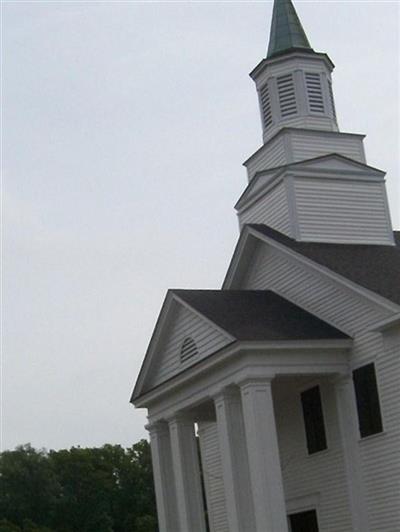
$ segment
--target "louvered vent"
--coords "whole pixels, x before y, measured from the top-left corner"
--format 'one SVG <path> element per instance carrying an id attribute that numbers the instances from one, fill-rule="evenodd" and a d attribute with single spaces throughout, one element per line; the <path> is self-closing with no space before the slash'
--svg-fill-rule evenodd
<path id="1" fill-rule="evenodd" d="M 183 342 L 181 347 L 180 358 L 181 362 L 184 362 L 189 359 L 197 355 L 198 354 L 198 350 L 195 342 L 192 337 L 187 337 Z"/>
<path id="2" fill-rule="evenodd" d="M 310 111 L 316 113 L 323 113 L 325 112 L 320 74 L 316 73 L 306 73 L 305 75 L 307 91 L 309 107 Z"/>
<path id="3" fill-rule="evenodd" d="M 285 118 L 297 114 L 297 107 L 295 89 L 293 77 L 290 73 L 289 75 L 282 76 L 277 78 L 277 82 L 279 99 L 280 109 L 282 118 Z"/>
<path id="4" fill-rule="evenodd" d="M 263 117 L 264 123 L 264 127 L 265 129 L 269 128 L 272 124 L 272 112 L 268 84 L 265 84 L 261 89 L 260 93 L 260 97 Z"/>
<path id="5" fill-rule="evenodd" d="M 334 99 L 332 86 L 332 82 L 328 80 L 329 93 L 331 106 L 332 111 L 335 121 L 337 121 L 337 119 L 335 105 Z"/>

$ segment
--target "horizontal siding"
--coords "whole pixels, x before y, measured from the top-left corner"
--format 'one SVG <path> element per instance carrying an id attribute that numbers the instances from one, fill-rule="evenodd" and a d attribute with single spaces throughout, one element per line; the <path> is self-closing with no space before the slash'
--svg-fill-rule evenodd
<path id="1" fill-rule="evenodd" d="M 307 386 L 304 379 L 296 381 L 277 381 L 274 385 L 274 404 L 276 419 L 285 497 L 287 501 L 320 493 L 318 512 L 319 528 L 321 532 L 349 532 L 351 528 L 351 519 L 346 487 L 345 468 L 339 433 L 334 387 L 326 380 L 314 380 Z M 326 432 L 328 449 L 313 455 L 308 455 L 300 398 L 300 391 L 317 384 L 320 386 L 325 428 Z"/>
<path id="2" fill-rule="evenodd" d="M 281 129 L 284 127 L 303 128 L 308 129 L 326 131 L 337 131 L 337 126 L 333 119 L 329 117 L 325 117 L 313 116 L 307 115 L 309 116 L 296 116 L 291 118 L 281 119 L 278 124 L 273 126 L 267 130 L 264 135 L 264 141 L 266 142 Z"/>
<path id="3" fill-rule="evenodd" d="M 298 178 L 295 182 L 295 190 L 296 208 L 301 239 L 307 240 L 328 242 L 377 243 L 388 244 L 392 243 L 391 230 L 389 223 L 385 194 L 381 183 L 372 183 L 338 180 L 333 180 Z"/>
<path id="4" fill-rule="evenodd" d="M 325 155 L 332 153 L 336 153 L 365 164 L 365 161 L 362 139 L 358 137 L 351 136 L 331 135 L 320 135 L 317 133 L 313 134 L 307 133 L 305 134 L 300 131 L 298 132 L 291 132 L 290 136 L 291 140 L 291 145 L 293 156 L 293 162 L 297 162 Z"/>
<path id="5" fill-rule="evenodd" d="M 176 312 L 159 350 L 156 356 L 156 362 L 152 372 L 152 377 L 148 387 L 157 385 L 180 372 L 201 359 L 222 348 L 230 342 L 230 337 L 214 327 L 195 313 L 180 304 L 176 303 Z M 187 337 L 191 337 L 195 341 L 199 354 L 189 359 L 183 363 L 180 362 L 180 350 L 183 342 Z"/>
<path id="6" fill-rule="evenodd" d="M 199 432 L 202 468 L 203 472 L 210 528 L 210 532 L 229 532 L 229 527 L 228 523 L 223 481 L 219 442 L 216 422 L 209 423 L 199 423 Z"/>
<path id="7" fill-rule="evenodd" d="M 363 467 L 363 476 L 367 494 L 367 503 L 372 532 L 392 532 L 399 530 L 400 486 L 400 462 L 399 458 L 400 438 L 400 342 L 389 349 L 385 350 L 379 333 L 369 332 L 376 324 L 394 314 L 380 308 L 317 272 L 313 273 L 305 266 L 262 244 L 255 255 L 252 265 L 240 288 L 255 289 L 272 289 L 293 302 L 351 335 L 354 343 L 350 363 L 352 369 L 373 361 L 375 361 L 385 434 L 375 436 L 359 441 Z M 338 508 L 337 491 L 327 483 L 321 490 L 321 497 L 325 502 L 324 512 L 334 518 Z M 297 471 L 292 467 L 292 473 L 286 482 L 287 489 L 293 494 L 309 474 L 301 470 Z M 296 456 L 297 442 L 293 437 L 293 449 L 284 450 L 286 456 Z M 333 473 L 326 474 L 324 465 L 321 461 L 320 475 L 325 479 Z"/>
<path id="8" fill-rule="evenodd" d="M 287 160 L 285 154 L 284 141 L 284 137 L 281 136 L 276 139 L 272 140 L 269 144 L 262 147 L 255 156 L 250 159 L 246 164 L 248 179 L 250 182 L 251 180 L 257 172 L 287 164 Z"/>
<path id="9" fill-rule="evenodd" d="M 262 147 L 246 164 L 249 182 L 253 178 L 256 172 L 262 171 L 279 166 L 310 159 L 334 153 L 344 156 L 365 164 L 365 156 L 363 146 L 363 141 L 361 137 L 341 134 L 337 132 L 330 134 L 299 130 L 294 132 L 293 130 L 280 134 L 277 139 L 273 139 Z M 285 147 L 286 137 L 290 144 L 290 150 L 285 153 Z M 300 122 L 292 125 L 298 127 L 302 127 Z"/>
<path id="10" fill-rule="evenodd" d="M 389 311 L 384 312 L 372 305 L 368 306 L 362 296 L 358 297 L 346 288 L 318 273 L 313 271 L 277 250 L 274 250 L 267 245 L 261 244 L 243 283 L 235 288 L 258 289 L 271 289 L 318 316 L 352 336 L 368 327 L 391 315 Z"/>
<path id="11" fill-rule="evenodd" d="M 363 440 L 360 444 L 365 474 L 365 479 L 372 530 L 382 532 L 391 532 L 400 529 L 400 385 L 400 342 L 389 349 L 384 349 L 380 341 L 365 334 L 363 341 L 358 342 L 356 356 L 375 362 L 384 428 L 384 434 L 374 436 Z"/>
<path id="12" fill-rule="evenodd" d="M 289 211 L 285 184 L 281 182 L 261 198 L 248 208 L 239 214 L 240 225 L 255 223 L 265 224 L 287 235 L 291 236 Z"/>

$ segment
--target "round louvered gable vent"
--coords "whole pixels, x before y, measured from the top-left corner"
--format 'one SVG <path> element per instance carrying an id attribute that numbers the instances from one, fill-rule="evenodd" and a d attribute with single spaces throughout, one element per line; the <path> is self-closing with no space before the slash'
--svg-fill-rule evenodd
<path id="1" fill-rule="evenodd" d="M 181 362 L 184 362 L 189 359 L 197 355 L 198 351 L 197 346 L 195 342 L 192 337 L 187 337 L 183 342 L 181 348 L 180 354 L 180 358 Z"/>

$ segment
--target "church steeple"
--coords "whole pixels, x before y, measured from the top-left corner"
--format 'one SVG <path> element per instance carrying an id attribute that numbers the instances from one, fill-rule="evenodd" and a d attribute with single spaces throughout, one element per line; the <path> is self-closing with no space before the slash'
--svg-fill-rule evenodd
<path id="1" fill-rule="evenodd" d="M 326 54 L 317 52 L 312 49 L 291 0 L 274 0 L 272 23 L 267 57 L 249 74 L 255 82 L 258 94 L 263 128 L 263 139 L 265 143 L 283 128 L 291 127 L 330 131 L 338 131 L 338 127 L 333 96 L 331 75 L 334 65 Z"/>
<path id="2" fill-rule="evenodd" d="M 383 172 L 367 166 L 362 135 L 339 132 L 336 114 L 331 76 L 334 66 L 327 54 L 314 51 L 311 47 L 291 0 L 274 0 L 270 39 L 267 56 L 249 73 L 257 88 L 263 131 L 263 146 L 244 163 L 248 172 L 249 186 L 236 205 L 240 226 L 248 224 L 264 224 L 298 241 L 363 244 L 393 245 L 393 236 L 386 196 Z"/>
<path id="3" fill-rule="evenodd" d="M 291 0 L 275 0 L 274 4 L 267 58 L 270 58 L 283 53 L 299 49 L 313 51 Z"/>

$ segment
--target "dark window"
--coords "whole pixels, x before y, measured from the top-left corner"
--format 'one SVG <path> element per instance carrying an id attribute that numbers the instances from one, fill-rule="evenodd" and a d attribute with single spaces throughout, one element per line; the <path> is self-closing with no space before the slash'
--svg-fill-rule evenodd
<path id="1" fill-rule="evenodd" d="M 315 510 L 307 511 L 290 515 L 289 517 L 291 532 L 319 532 L 318 526 L 317 515 Z"/>
<path id="2" fill-rule="evenodd" d="M 370 363 L 353 371 L 353 376 L 356 398 L 357 407 L 359 422 L 359 426 L 361 437 L 364 437 L 381 432 L 383 430 L 380 406 L 377 385 L 374 363 Z"/>
<path id="3" fill-rule="evenodd" d="M 321 399 L 319 386 L 314 387 L 301 393 L 301 400 L 305 426 L 308 452 L 311 454 L 326 449 L 327 447 Z"/>

